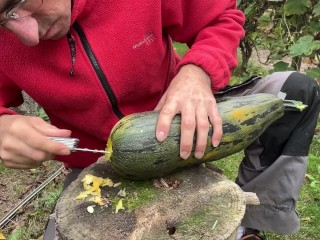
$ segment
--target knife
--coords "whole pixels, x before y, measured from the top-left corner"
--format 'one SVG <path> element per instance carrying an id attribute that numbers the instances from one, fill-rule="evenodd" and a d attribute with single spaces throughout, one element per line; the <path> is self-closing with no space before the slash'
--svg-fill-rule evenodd
<path id="1" fill-rule="evenodd" d="M 85 148 L 78 148 L 77 146 L 80 140 L 76 138 L 66 137 L 47 137 L 51 140 L 56 142 L 61 143 L 68 147 L 72 152 L 79 151 L 85 152 L 100 153 L 106 154 L 110 154 L 113 153 L 108 151 L 102 150 L 93 149 Z"/>

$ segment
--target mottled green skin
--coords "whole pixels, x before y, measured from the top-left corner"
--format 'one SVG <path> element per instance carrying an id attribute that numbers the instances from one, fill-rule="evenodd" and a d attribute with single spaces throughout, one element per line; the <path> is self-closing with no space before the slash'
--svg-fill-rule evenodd
<path id="1" fill-rule="evenodd" d="M 211 125 L 206 150 L 204 156 L 201 160 L 194 158 L 193 152 L 187 160 L 183 160 L 179 155 L 180 139 L 180 127 L 181 119 L 179 115 L 175 117 L 172 123 L 169 135 L 164 142 L 157 142 L 155 132 L 159 112 L 146 112 L 127 116 L 119 121 L 112 131 L 110 138 L 112 142 L 112 146 L 111 165 L 116 172 L 126 178 L 138 180 L 159 177 L 177 170 L 180 168 L 220 159 L 235 153 L 245 148 L 258 138 L 271 123 L 280 118 L 283 114 L 284 109 L 282 100 L 270 94 L 257 94 L 248 96 L 234 98 L 218 103 L 219 110 L 223 124 L 223 131 L 224 135 L 218 148 L 213 148 L 211 143 L 212 129 Z"/>

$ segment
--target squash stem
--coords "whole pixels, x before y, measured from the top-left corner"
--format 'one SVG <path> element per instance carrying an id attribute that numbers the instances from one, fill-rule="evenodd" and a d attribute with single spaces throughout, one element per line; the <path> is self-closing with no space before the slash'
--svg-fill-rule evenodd
<path id="1" fill-rule="evenodd" d="M 290 111 L 298 111 L 302 112 L 304 109 L 308 107 L 308 105 L 304 104 L 300 101 L 290 100 L 283 100 L 284 105 L 285 109 L 285 110 Z"/>

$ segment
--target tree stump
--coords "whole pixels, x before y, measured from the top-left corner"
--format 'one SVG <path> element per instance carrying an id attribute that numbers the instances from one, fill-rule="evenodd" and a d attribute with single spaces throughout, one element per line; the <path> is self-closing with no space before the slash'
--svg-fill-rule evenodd
<path id="1" fill-rule="evenodd" d="M 145 181 L 132 181 L 119 178 L 111 168 L 108 161 L 101 160 L 85 169 L 81 174 L 63 193 L 57 204 L 56 209 L 57 232 L 59 239 L 66 240 L 155 240 L 175 239 L 180 240 L 235 240 L 238 228 L 245 212 L 245 198 L 241 189 L 233 182 L 203 165 L 193 167 L 170 175 L 160 179 Z M 101 187 L 101 194 L 110 200 L 112 206 L 95 206 L 93 214 L 87 211 L 87 207 L 95 204 L 86 200 L 74 200 L 84 189 L 81 181 L 87 173 L 98 177 L 109 178 L 115 183 L 121 181 L 121 186 L 113 187 Z M 115 207 L 120 198 L 118 194 L 120 189 L 125 189 L 126 195 L 123 199 L 123 205 L 125 209 L 115 213 Z"/>

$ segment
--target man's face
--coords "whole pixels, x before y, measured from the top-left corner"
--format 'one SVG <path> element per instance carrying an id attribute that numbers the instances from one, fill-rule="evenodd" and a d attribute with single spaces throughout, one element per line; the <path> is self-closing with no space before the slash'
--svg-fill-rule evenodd
<path id="1" fill-rule="evenodd" d="M 40 40 L 45 40 L 49 39 L 56 40 L 66 35 L 65 34 L 69 31 L 71 19 L 71 0 L 43 0 L 43 5 L 30 15 L 22 18 L 16 19 L 11 19 L 5 22 L 4 27 L 8 30 L 15 34 L 23 43 L 29 46 L 33 46 L 38 44 Z M 9 8 L 13 2 L 17 2 L 17 0 L 1 0 L 0 5 L 0 10 L 1 14 Z M 39 0 L 26 0 L 30 2 L 35 1 L 41 1 Z"/>

